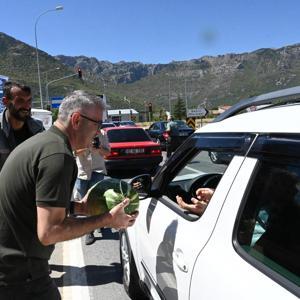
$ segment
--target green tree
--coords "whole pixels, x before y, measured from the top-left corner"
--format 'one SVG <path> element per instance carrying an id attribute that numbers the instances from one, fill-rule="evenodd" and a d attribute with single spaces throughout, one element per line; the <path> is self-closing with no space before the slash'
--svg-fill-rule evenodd
<path id="1" fill-rule="evenodd" d="M 59 109 L 56 108 L 52 109 L 52 116 L 53 124 L 56 120 L 58 115 L 58 110 Z"/>
<path id="2" fill-rule="evenodd" d="M 186 115 L 186 110 L 185 105 L 183 99 L 178 96 L 177 100 L 174 106 L 174 112 L 173 114 L 175 119 L 185 119 Z"/>

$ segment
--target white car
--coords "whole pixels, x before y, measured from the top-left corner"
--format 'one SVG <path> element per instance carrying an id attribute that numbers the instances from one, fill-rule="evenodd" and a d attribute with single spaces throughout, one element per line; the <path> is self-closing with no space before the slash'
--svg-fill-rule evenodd
<path id="1" fill-rule="evenodd" d="M 149 175 L 142 175 L 132 179 L 132 184 L 138 182 L 140 197 L 139 215 L 134 226 L 120 232 L 120 252 L 123 271 L 123 284 L 131 299 L 152 299 L 185 300 L 212 299 L 245 300 L 262 299 L 283 300 L 298 299 L 300 295 L 300 120 L 300 86 L 266 94 L 242 101 L 220 116 L 213 122 L 196 131 L 172 156 L 152 180 Z M 209 187 L 215 191 L 204 213 L 200 216 L 180 208 L 175 199 L 178 194 L 188 202 L 199 187 Z M 225 154 L 228 159 L 217 163 L 210 159 L 210 152 Z M 269 104 L 260 110 L 236 114 L 249 106 Z"/>

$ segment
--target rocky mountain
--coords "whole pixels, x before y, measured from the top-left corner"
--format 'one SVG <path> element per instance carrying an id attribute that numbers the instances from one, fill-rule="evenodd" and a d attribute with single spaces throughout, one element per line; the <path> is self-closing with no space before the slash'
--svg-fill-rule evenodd
<path id="1" fill-rule="evenodd" d="M 137 62 L 120 62 L 115 64 L 105 61 L 100 61 L 95 58 L 56 56 L 58 60 L 69 67 L 80 66 L 84 69 L 88 80 L 100 80 L 110 92 L 125 95 L 135 101 L 150 101 L 158 107 L 163 106 L 168 109 L 169 103 L 173 104 L 178 97 L 186 99 L 189 107 L 196 107 L 203 102 L 205 106 L 214 107 L 221 104 L 232 104 L 240 99 L 267 92 L 300 84 L 300 43 L 278 49 L 261 49 L 249 53 L 220 55 L 216 57 L 207 56 L 187 61 L 172 62 L 168 64 L 144 64 Z"/>
<path id="2" fill-rule="evenodd" d="M 104 80 L 109 81 L 115 84 L 126 83 L 132 83 L 141 79 L 148 76 L 153 75 L 155 69 L 155 65 L 147 65 L 137 62 L 126 62 L 122 61 L 114 64 L 110 62 L 106 61 L 100 61 L 93 57 L 89 58 L 84 56 L 69 57 L 69 56 L 60 55 L 55 57 L 62 63 L 70 67 L 79 66 L 84 70 L 87 77 L 92 80 Z"/>
<path id="3" fill-rule="evenodd" d="M 215 57 L 207 56 L 186 61 L 174 61 L 168 64 L 145 64 L 138 62 L 123 62 L 114 63 L 99 60 L 93 57 L 78 56 L 72 57 L 61 55 L 53 57 L 42 51 L 39 52 L 41 72 L 43 76 L 43 85 L 52 80 L 74 73 L 79 65 L 83 71 L 84 82 L 80 82 L 76 77 L 56 82 L 51 85 L 51 95 L 64 94 L 73 89 L 83 88 L 98 93 L 107 93 L 111 108 L 126 108 L 131 107 L 142 111 L 147 103 L 151 102 L 155 111 L 172 107 L 177 99 L 181 98 L 185 100 L 189 108 L 194 108 L 201 104 L 209 108 L 216 107 L 221 104 L 232 104 L 243 98 L 279 89 L 298 85 L 300 81 L 300 43 L 278 49 L 261 49 L 248 53 L 220 55 Z M 38 90 L 36 70 L 36 54 L 34 48 L 0 32 L 0 74 L 7 75 L 14 79 L 26 81 L 33 87 L 34 93 L 38 97 Z M 60 67 L 59 71 L 50 71 Z M 128 101 L 123 101 L 125 96 Z"/>

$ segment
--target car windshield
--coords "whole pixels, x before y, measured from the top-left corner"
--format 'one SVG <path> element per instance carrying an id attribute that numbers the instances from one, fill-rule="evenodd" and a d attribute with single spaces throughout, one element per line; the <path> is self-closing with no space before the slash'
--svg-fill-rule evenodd
<path id="1" fill-rule="evenodd" d="M 145 129 L 139 128 L 135 128 L 137 129 L 131 129 L 113 130 L 109 130 L 107 133 L 108 138 L 110 143 L 121 142 L 133 142 L 148 141 L 152 140 L 150 138 L 144 130 Z"/>
<path id="2" fill-rule="evenodd" d="M 202 174 L 213 173 L 211 172 L 223 174 L 225 171 L 232 158 L 232 155 L 230 158 L 227 163 L 223 162 L 218 164 L 213 161 L 210 157 L 209 152 L 205 151 L 201 151 L 196 155 L 191 159 L 191 160 L 187 162 L 185 166 L 177 175 L 174 179 L 173 181 L 183 180 L 181 179 L 184 178 L 194 178 Z"/>
<path id="3" fill-rule="evenodd" d="M 176 120 L 173 122 L 176 122 L 177 126 L 179 127 L 177 128 L 184 129 L 190 129 L 190 128 L 184 121 L 180 120 Z M 167 127 L 167 123 L 169 122 L 163 122 L 162 124 L 163 126 L 164 131 Z"/>

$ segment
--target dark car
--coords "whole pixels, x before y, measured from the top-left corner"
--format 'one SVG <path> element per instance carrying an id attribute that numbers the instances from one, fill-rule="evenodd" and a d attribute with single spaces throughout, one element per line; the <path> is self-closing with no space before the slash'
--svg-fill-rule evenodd
<path id="1" fill-rule="evenodd" d="M 153 173 L 157 170 L 158 166 L 162 160 L 162 155 L 160 147 L 157 143 L 153 142 L 149 136 L 143 128 L 139 127 L 128 126 L 126 127 L 114 127 L 103 129 L 106 131 L 111 149 L 111 154 L 105 157 L 105 162 L 108 173 L 118 170 L 144 170 Z"/>
<path id="2" fill-rule="evenodd" d="M 162 150 L 166 150 L 166 142 L 168 137 L 168 133 L 166 131 L 168 121 L 157 121 L 159 122 L 154 122 L 149 128 L 147 131 L 151 138 L 158 143 L 160 143 Z M 178 126 L 179 136 L 178 140 L 180 144 L 186 140 L 194 131 L 194 129 L 193 129 L 187 125 L 184 121 L 180 120 L 176 120 L 173 122 L 176 122 Z"/>

